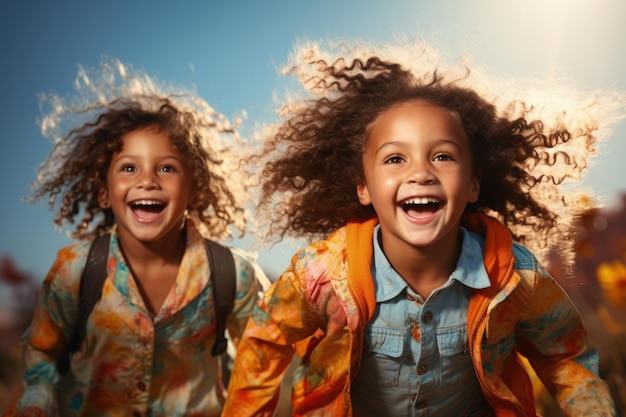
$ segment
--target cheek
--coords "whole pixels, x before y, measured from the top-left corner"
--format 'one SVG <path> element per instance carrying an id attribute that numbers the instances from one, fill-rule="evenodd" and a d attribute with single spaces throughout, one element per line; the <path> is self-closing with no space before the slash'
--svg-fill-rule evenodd
<path id="1" fill-rule="evenodd" d="M 122 178 L 117 178 L 112 180 L 108 181 L 107 188 L 107 192 L 110 203 L 113 203 L 117 201 L 123 201 L 126 197 L 127 194 L 130 187 L 129 183 Z"/>
<path id="2" fill-rule="evenodd" d="M 173 190 L 176 195 L 176 198 L 188 206 L 192 206 L 197 199 L 196 194 L 198 194 L 194 192 L 195 187 L 191 180 L 182 180 L 184 181 L 179 181 L 175 184 L 173 184 Z"/>
<path id="3" fill-rule="evenodd" d="M 397 177 L 393 175 L 378 175 L 375 179 L 375 183 L 373 188 L 372 193 L 382 197 L 383 196 L 385 197 L 394 196 L 397 192 L 402 183 L 402 179 Z"/>
<path id="4" fill-rule="evenodd" d="M 382 204 L 388 201 L 395 201 L 400 183 L 402 182 L 393 176 L 383 175 L 374 175 L 367 188 L 367 203 L 364 203 L 364 199 L 360 199 L 361 203 L 365 205 L 370 204 L 376 205 L 377 204 Z"/>
<path id="5" fill-rule="evenodd" d="M 380 175 L 379 178 L 380 178 L 379 183 L 381 184 L 381 188 L 384 190 L 389 190 L 393 187 L 398 185 L 397 184 L 401 182 L 401 178 L 397 178 L 394 176 L 388 176 Z"/>

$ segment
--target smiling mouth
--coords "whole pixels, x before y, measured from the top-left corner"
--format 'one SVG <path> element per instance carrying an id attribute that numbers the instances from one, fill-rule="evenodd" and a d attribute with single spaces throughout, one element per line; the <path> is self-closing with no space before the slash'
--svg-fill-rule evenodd
<path id="1" fill-rule="evenodd" d="M 441 205 L 441 201 L 435 198 L 427 197 L 422 198 L 415 198 L 406 200 L 400 203 L 404 212 L 411 216 L 416 217 L 424 216 L 429 215 L 438 211 Z"/>
<path id="2" fill-rule="evenodd" d="M 135 215 L 143 219 L 148 219 L 153 217 L 161 213 L 165 209 L 166 205 L 165 203 L 159 200 L 137 200 L 130 203 L 130 207 Z"/>

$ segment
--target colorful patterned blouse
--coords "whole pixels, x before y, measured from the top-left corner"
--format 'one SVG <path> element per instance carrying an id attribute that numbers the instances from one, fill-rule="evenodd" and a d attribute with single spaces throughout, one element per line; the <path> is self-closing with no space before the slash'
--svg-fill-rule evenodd
<path id="1" fill-rule="evenodd" d="M 85 341 L 72 359 L 71 367 L 76 386 L 69 390 L 58 389 L 55 385 L 59 379 L 56 362 L 74 331 L 78 310 L 78 296 L 80 280 L 90 245 L 86 243 L 70 246 L 59 251 L 57 258 L 42 286 L 39 303 L 32 324 L 23 337 L 25 352 L 25 390 L 18 404 L 18 413 L 32 411 L 47 416 L 61 415 L 100 416 L 218 416 L 222 410 L 218 385 L 218 359 L 210 355 L 215 336 L 214 302 L 206 250 L 202 237 L 193 226 L 187 225 L 187 245 L 175 282 L 158 314 L 152 315 L 146 307 L 136 283 L 120 249 L 115 229 L 111 236 L 106 279 L 101 296 L 88 320 Z M 256 275 L 260 270 L 243 251 L 233 250 L 237 275 L 235 308 L 227 321 L 227 329 L 233 341 L 237 343 L 258 296 Z"/>

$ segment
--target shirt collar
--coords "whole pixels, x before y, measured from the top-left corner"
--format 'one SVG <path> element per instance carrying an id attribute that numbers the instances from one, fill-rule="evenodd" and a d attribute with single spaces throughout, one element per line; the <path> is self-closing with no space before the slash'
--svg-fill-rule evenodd
<path id="1" fill-rule="evenodd" d="M 479 235 L 460 227 L 459 232 L 462 243 L 460 255 L 455 269 L 448 280 L 455 280 L 472 289 L 488 288 L 491 284 L 483 263 L 483 238 Z M 374 254 L 371 268 L 374 280 L 377 302 L 387 301 L 393 299 L 405 289 L 408 285 L 393 268 L 380 247 L 378 236 L 380 232 L 380 224 L 374 228 L 373 240 Z"/>

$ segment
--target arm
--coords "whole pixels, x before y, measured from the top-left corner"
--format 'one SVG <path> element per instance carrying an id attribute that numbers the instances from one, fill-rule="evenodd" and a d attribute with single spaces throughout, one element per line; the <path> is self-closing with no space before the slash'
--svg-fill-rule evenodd
<path id="1" fill-rule="evenodd" d="M 560 406 L 568 416 L 616 416 L 616 410 L 605 382 L 601 380 L 598 374 L 598 354 L 589 337 L 576 308 L 563 290 L 541 266 L 530 279 L 532 289 L 528 306 L 523 320 L 518 327 L 520 334 L 520 352 L 528 358 L 538 376 L 557 401 Z"/>
<path id="2" fill-rule="evenodd" d="M 55 416 L 57 411 L 57 402 L 54 385 L 61 379 L 56 366 L 59 356 L 65 352 L 67 344 L 74 330 L 74 324 L 77 318 L 78 292 L 88 244 L 63 249 L 58 253 L 57 258 L 42 284 L 38 304 L 35 310 L 32 322 L 22 339 L 24 351 L 25 370 L 23 379 L 24 391 L 18 403 L 16 416 Z"/>
<path id="3" fill-rule="evenodd" d="M 321 325 L 320 315 L 307 299 L 303 280 L 304 268 L 296 268 L 295 262 L 268 290 L 253 311 L 238 347 L 223 415 L 234 416 L 272 416 L 278 400 L 281 381 L 292 359 L 294 352 L 293 344 L 304 339 L 313 334 Z"/>
<path id="4" fill-rule="evenodd" d="M 241 250 L 235 248 L 231 248 L 235 262 L 236 276 L 237 281 L 236 286 L 236 294 L 232 312 L 227 319 L 227 325 L 228 333 L 236 348 L 244 331 L 246 325 L 255 305 L 262 296 L 263 292 L 269 288 L 271 283 L 255 260 L 247 253 Z"/>

